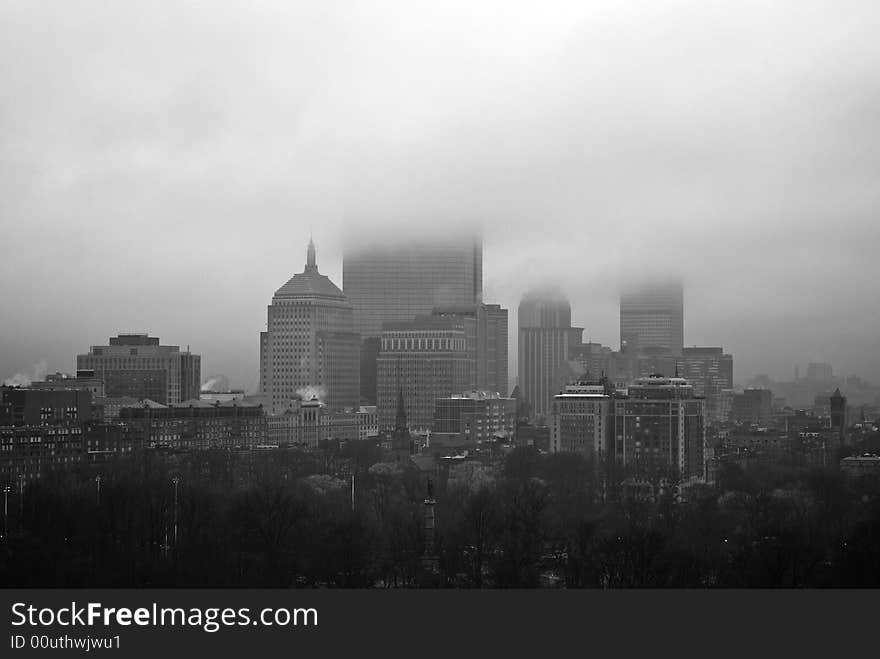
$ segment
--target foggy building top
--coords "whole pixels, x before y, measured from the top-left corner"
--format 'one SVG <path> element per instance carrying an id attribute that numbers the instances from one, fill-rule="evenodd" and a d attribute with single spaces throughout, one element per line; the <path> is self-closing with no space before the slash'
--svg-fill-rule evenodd
<path id="1" fill-rule="evenodd" d="M 355 330 L 363 337 L 377 337 L 381 334 L 383 322 L 400 321 L 411 321 L 417 316 L 431 313 L 432 309 L 439 306 L 462 305 L 475 305 L 482 300 L 482 240 L 473 234 L 420 240 L 410 239 L 398 240 L 394 243 L 350 245 L 346 247 L 343 262 L 343 285 L 345 293 L 353 306 Z"/>
<path id="2" fill-rule="evenodd" d="M 680 281 L 645 283 L 627 288 L 620 295 L 620 334 L 621 350 L 636 350 L 648 348 L 662 348 L 668 350 L 675 356 L 681 356 L 683 347 L 683 289 Z"/>
<path id="3" fill-rule="evenodd" d="M 523 397 L 531 409 L 531 416 L 544 417 L 550 410 L 552 398 L 571 377 L 569 364 L 576 346 L 581 344 L 583 328 L 571 328 L 571 309 L 569 301 L 557 289 L 544 289 L 527 292 L 523 297 L 518 308 L 518 383 Z"/>

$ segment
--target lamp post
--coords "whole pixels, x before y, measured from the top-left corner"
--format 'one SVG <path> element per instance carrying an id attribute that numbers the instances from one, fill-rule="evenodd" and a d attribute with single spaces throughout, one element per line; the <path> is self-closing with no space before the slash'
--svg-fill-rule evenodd
<path id="1" fill-rule="evenodd" d="M 4 540 L 8 534 L 8 496 L 12 488 L 8 485 L 5 485 L 3 490 L 4 496 Z"/>
<path id="2" fill-rule="evenodd" d="M 23 473 L 18 475 L 19 485 L 19 526 L 21 530 L 23 522 L 23 498 L 26 478 Z"/>
<path id="3" fill-rule="evenodd" d="M 95 477 L 96 487 L 96 502 L 99 507 L 100 505 L 101 485 L 102 477 L 100 474 Z"/>
<path id="4" fill-rule="evenodd" d="M 174 486 L 174 521 L 173 538 L 175 549 L 177 545 L 178 533 L 178 487 L 180 479 L 177 475 L 171 479 Z"/>

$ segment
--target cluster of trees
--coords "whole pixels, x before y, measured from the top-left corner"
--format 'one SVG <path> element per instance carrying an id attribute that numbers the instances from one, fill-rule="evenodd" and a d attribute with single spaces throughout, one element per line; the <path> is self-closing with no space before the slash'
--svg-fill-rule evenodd
<path id="1" fill-rule="evenodd" d="M 0 545 L 0 581 L 7 586 L 72 587 L 404 587 L 420 585 L 468 587 L 799 587 L 880 585 L 880 498 L 847 484 L 838 472 L 781 466 L 748 470 L 725 466 L 717 487 L 692 487 L 681 501 L 669 490 L 647 500 L 601 484 L 593 465 L 576 455 L 544 455 L 527 448 L 514 450 L 496 471 L 436 484 L 436 556 L 439 572 L 427 571 L 423 561 L 426 476 L 414 468 L 383 460 L 380 450 L 370 443 L 356 442 L 311 453 L 297 450 L 245 453 L 203 452 L 170 457 L 146 451 L 102 466 L 46 475 L 9 498 L 8 534 Z"/>

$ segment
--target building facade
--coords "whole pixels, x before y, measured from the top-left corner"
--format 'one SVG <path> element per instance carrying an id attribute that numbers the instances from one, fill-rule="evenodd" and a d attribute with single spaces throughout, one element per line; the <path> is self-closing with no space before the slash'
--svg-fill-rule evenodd
<path id="1" fill-rule="evenodd" d="M 468 357 L 471 363 L 468 379 L 468 389 L 494 392 L 506 397 L 508 388 L 508 310 L 496 304 L 481 304 L 468 306 L 464 305 L 434 308 L 431 316 L 453 318 L 462 323 L 466 333 Z"/>
<path id="2" fill-rule="evenodd" d="M 735 422 L 765 426 L 771 425 L 773 418 L 773 394 L 771 390 L 757 387 L 748 387 L 741 392 L 734 394 L 730 416 L 730 420 Z"/>
<path id="3" fill-rule="evenodd" d="M 621 351 L 625 348 L 631 352 L 647 348 L 664 348 L 676 357 L 682 355 L 683 343 L 683 288 L 680 282 L 655 282 L 629 287 L 620 294 L 620 331 Z"/>
<path id="4" fill-rule="evenodd" d="M 376 405 L 370 406 L 361 406 L 357 414 L 358 428 L 358 439 L 363 440 L 377 437 L 379 434 L 379 424 L 378 409 Z"/>
<path id="5" fill-rule="evenodd" d="M 94 377 L 103 381 L 105 396 L 130 396 L 135 399 L 148 398 L 164 405 L 170 405 L 191 398 L 197 398 L 201 387 L 201 357 L 177 346 L 164 346 L 159 344 L 159 338 L 145 334 L 121 334 L 111 338 L 107 346 L 92 346 L 86 354 L 76 356 L 76 371 L 92 371 Z"/>
<path id="6" fill-rule="evenodd" d="M 692 386 L 683 378 L 654 376 L 638 379 L 628 388 L 626 397 L 614 401 L 614 418 L 616 461 L 640 476 L 676 477 L 682 479 L 705 478 L 707 457 L 706 430 L 703 399 L 696 397 Z"/>
<path id="7" fill-rule="evenodd" d="M 289 408 L 280 414 L 266 416 L 267 428 L 267 446 L 298 446 L 308 449 L 315 449 L 324 441 L 352 441 L 360 438 L 362 418 L 360 412 L 348 411 L 332 411 L 316 399 L 310 400 L 294 400 Z"/>
<path id="8" fill-rule="evenodd" d="M 695 395 L 706 398 L 706 413 L 708 422 L 720 422 L 723 418 L 723 409 L 721 401 L 721 391 L 733 389 L 733 357 L 729 354 L 725 354 L 721 347 L 687 347 L 683 349 L 681 357 L 676 360 L 676 370 L 679 376 L 683 377 L 693 385 Z"/>
<path id="9" fill-rule="evenodd" d="M 530 408 L 532 417 L 544 417 L 549 414 L 553 397 L 570 380 L 581 374 L 574 372 L 570 363 L 576 346 L 580 346 L 583 329 L 571 327 L 571 306 L 558 290 L 546 290 L 527 293 L 520 302 L 518 313 L 518 384 L 522 397 Z"/>
<path id="10" fill-rule="evenodd" d="M 361 336 L 360 398 L 368 404 L 378 404 L 378 372 L 379 339 L 384 322 L 408 322 L 421 315 L 428 315 L 437 307 L 474 307 L 482 300 L 482 240 L 477 234 L 460 234 L 417 238 L 397 237 L 381 243 L 365 241 L 346 245 L 343 263 L 343 288 L 354 308 L 354 329 Z"/>
<path id="11" fill-rule="evenodd" d="M 461 394 L 436 399 L 432 433 L 457 434 L 470 441 L 480 442 L 495 439 L 514 440 L 516 428 L 516 400 L 512 398 L 502 397 L 496 392 L 486 391 L 469 391 Z"/>
<path id="12" fill-rule="evenodd" d="M 275 293 L 267 311 L 267 330 L 260 335 L 260 389 L 272 412 L 280 412 L 288 408 L 295 397 L 310 400 L 315 396 L 331 410 L 357 409 L 359 402 L 359 339 L 353 328 L 353 308 L 341 290 L 317 270 L 314 242 L 309 242 L 305 270 L 295 275 Z"/>
<path id="13" fill-rule="evenodd" d="M 477 336 L 477 389 L 497 393 L 502 397 L 506 397 L 509 389 L 509 368 L 508 364 L 509 344 L 509 311 L 498 304 L 490 304 L 482 303 L 478 309 Z"/>
<path id="14" fill-rule="evenodd" d="M 565 452 L 577 453 L 590 458 L 600 458 L 608 454 L 609 440 L 613 442 L 613 435 L 611 431 L 613 424 L 613 398 L 607 387 L 601 384 L 575 384 L 566 386 L 562 392 L 554 396 L 552 406 L 550 441 L 550 453 Z"/>
<path id="15" fill-rule="evenodd" d="M 75 376 L 59 372 L 47 375 L 45 381 L 36 381 L 31 383 L 30 388 L 37 389 L 52 389 L 56 390 L 65 389 L 84 389 L 91 392 L 93 399 L 105 396 L 105 388 L 103 379 L 97 377 L 93 370 L 78 370 Z"/>
<path id="16" fill-rule="evenodd" d="M 392 429 L 396 419 L 399 394 L 403 394 L 403 401 L 410 430 L 429 430 L 433 425 L 435 400 L 467 390 L 472 369 L 472 360 L 469 355 L 465 323 L 456 318 L 423 316 L 411 321 L 386 323 L 383 330 L 377 364 L 379 426 L 381 430 Z"/>
<path id="17" fill-rule="evenodd" d="M 343 263 L 343 288 L 354 309 L 354 328 L 363 338 L 380 336 L 384 322 L 411 321 L 417 316 L 430 314 L 435 307 L 464 305 L 473 306 L 482 300 L 482 240 L 476 235 L 456 235 L 419 240 L 402 239 L 381 244 L 346 245 Z"/>
<path id="18" fill-rule="evenodd" d="M 146 405 L 121 408 L 118 421 L 134 430 L 138 445 L 153 448 L 171 448 L 181 450 L 231 449 L 252 449 L 265 442 L 266 432 L 266 422 L 262 406 L 235 401 L 226 402 L 190 400 L 173 406 L 161 407 Z"/>
<path id="19" fill-rule="evenodd" d="M 174 404 L 187 399 L 198 397 L 200 389 L 200 356 L 188 351 L 181 351 L 179 346 L 161 346 L 158 337 L 151 337 L 147 334 L 121 334 L 111 338 L 107 346 L 92 346 L 88 353 L 77 355 L 77 370 L 92 371 L 94 377 L 103 381 L 106 396 L 116 397 L 127 396 L 139 399 L 149 399 L 164 404 Z"/>
<path id="20" fill-rule="evenodd" d="M 26 425 L 41 426 L 80 424 L 90 421 L 92 417 L 92 395 L 88 389 L 45 389 L 12 387 L 2 386 L 0 390 L 0 426 L 22 426 Z"/>

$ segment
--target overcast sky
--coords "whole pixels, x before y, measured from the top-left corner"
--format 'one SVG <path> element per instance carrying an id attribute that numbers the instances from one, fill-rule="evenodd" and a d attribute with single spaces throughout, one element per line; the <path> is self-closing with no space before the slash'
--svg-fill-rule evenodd
<path id="1" fill-rule="evenodd" d="M 74 371 L 76 354 L 120 331 L 143 330 L 203 355 L 203 377 L 223 372 L 239 387 L 257 384 L 259 335 L 273 291 L 303 266 L 310 229 L 315 237 L 319 268 L 340 285 L 342 244 L 359 231 L 470 222 L 484 225 L 486 298 L 510 307 L 512 326 L 519 297 L 531 285 L 558 281 L 572 299 L 573 321 L 587 328 L 586 337 L 618 348 L 617 289 L 624 276 L 678 268 L 685 281 L 685 344 L 721 345 L 733 353 L 737 381 L 758 373 L 789 379 L 795 364 L 829 360 L 837 373 L 880 379 L 880 47 L 877 0 L 566 2 L 420 2 L 121 2 L 4 0 L 0 10 L 0 379 L 44 365 L 50 370 Z"/>

